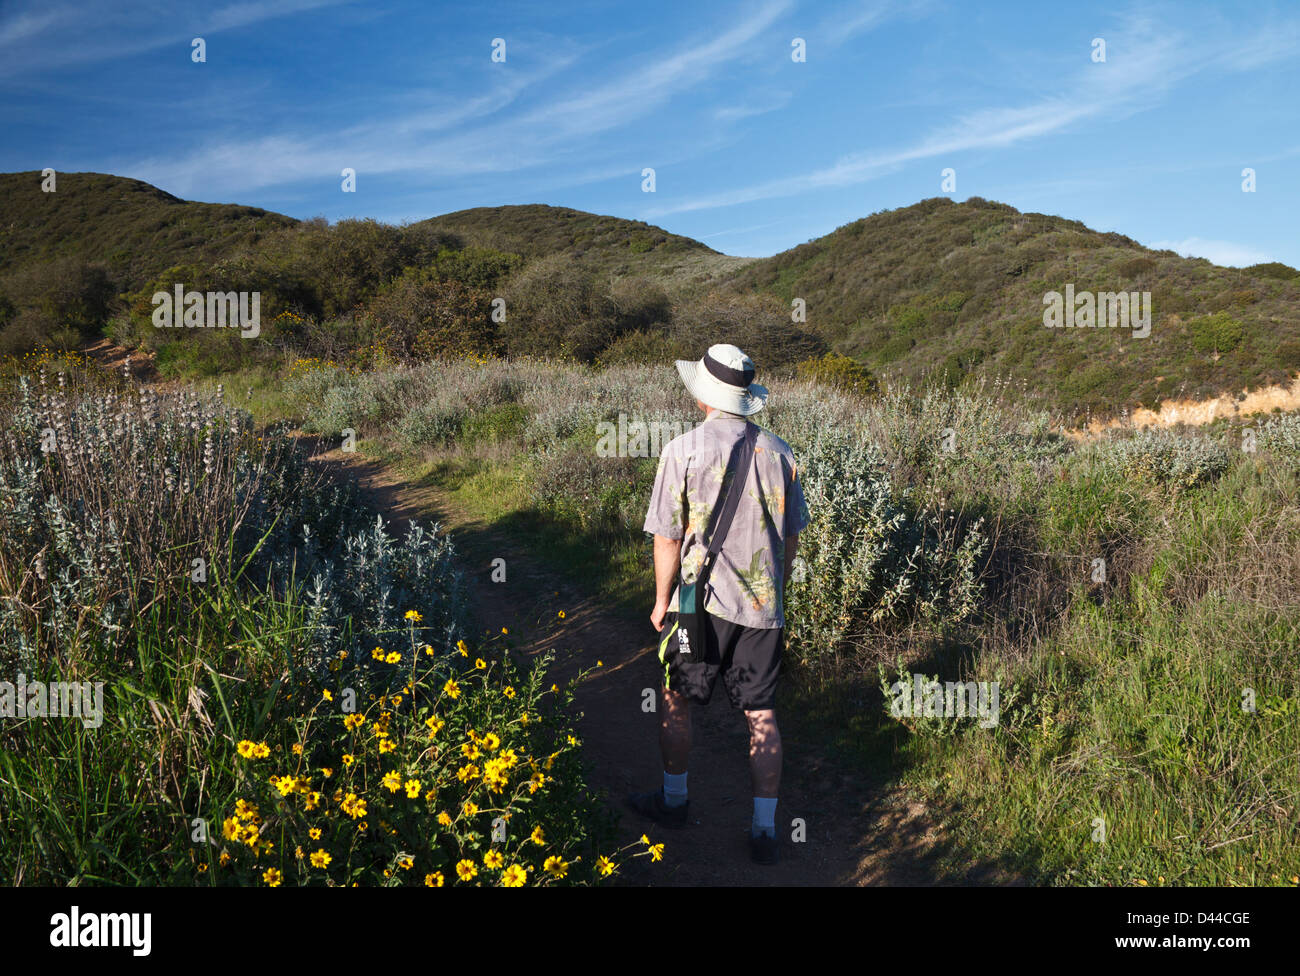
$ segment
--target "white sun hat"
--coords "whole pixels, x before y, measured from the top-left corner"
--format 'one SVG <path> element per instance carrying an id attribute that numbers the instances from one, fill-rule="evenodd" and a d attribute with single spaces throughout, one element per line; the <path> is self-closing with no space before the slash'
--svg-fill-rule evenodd
<path id="1" fill-rule="evenodd" d="M 755 371 L 752 359 L 732 344 L 715 344 L 709 348 L 704 357 L 698 362 L 677 360 L 676 367 L 687 389 L 701 402 L 724 412 L 748 416 L 759 412 L 764 408 L 769 390 L 753 382 Z"/>

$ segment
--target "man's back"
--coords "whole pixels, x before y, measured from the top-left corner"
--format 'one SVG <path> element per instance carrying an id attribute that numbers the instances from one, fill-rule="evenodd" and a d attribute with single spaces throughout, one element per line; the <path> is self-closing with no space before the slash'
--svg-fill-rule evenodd
<path id="1" fill-rule="evenodd" d="M 753 462 L 731 525 L 714 566 L 705 597 L 707 613 L 739 625 L 762 628 L 784 627 L 782 603 L 785 541 L 808 525 L 808 513 L 790 446 L 769 431 L 759 429 Z M 696 576 L 706 550 L 708 527 L 729 486 L 728 463 L 749 422 L 742 417 L 715 411 L 705 422 L 670 442 L 663 450 L 644 530 L 671 539 L 682 539 L 682 574 L 688 581 Z M 675 592 L 669 610 L 678 609 Z"/>

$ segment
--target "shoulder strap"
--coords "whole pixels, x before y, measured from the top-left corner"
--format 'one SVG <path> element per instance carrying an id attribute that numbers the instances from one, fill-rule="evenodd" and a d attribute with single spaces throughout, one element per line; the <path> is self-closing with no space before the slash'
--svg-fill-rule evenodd
<path id="1" fill-rule="evenodd" d="M 728 466 L 734 473 L 726 499 L 716 517 L 716 521 L 711 527 L 705 561 L 708 565 L 720 549 L 732 522 L 747 480 L 754 455 L 754 449 L 759 429 L 757 425 L 747 422 L 745 434 L 734 447 Z"/>

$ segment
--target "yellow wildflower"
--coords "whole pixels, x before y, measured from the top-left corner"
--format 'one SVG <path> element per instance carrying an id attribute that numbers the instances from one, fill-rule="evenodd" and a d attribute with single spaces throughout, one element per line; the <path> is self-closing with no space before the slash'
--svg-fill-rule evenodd
<path id="1" fill-rule="evenodd" d="M 568 863 L 561 858 L 553 855 L 545 859 L 543 866 L 544 870 L 553 877 L 558 879 L 563 878 L 567 875 Z"/>

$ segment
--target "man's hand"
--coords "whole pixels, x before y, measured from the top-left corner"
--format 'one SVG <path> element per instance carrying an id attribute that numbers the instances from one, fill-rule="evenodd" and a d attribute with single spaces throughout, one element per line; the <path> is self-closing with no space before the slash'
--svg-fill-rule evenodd
<path id="1" fill-rule="evenodd" d="M 656 602 L 649 619 L 656 631 L 662 632 L 668 608 L 668 601 Z"/>

